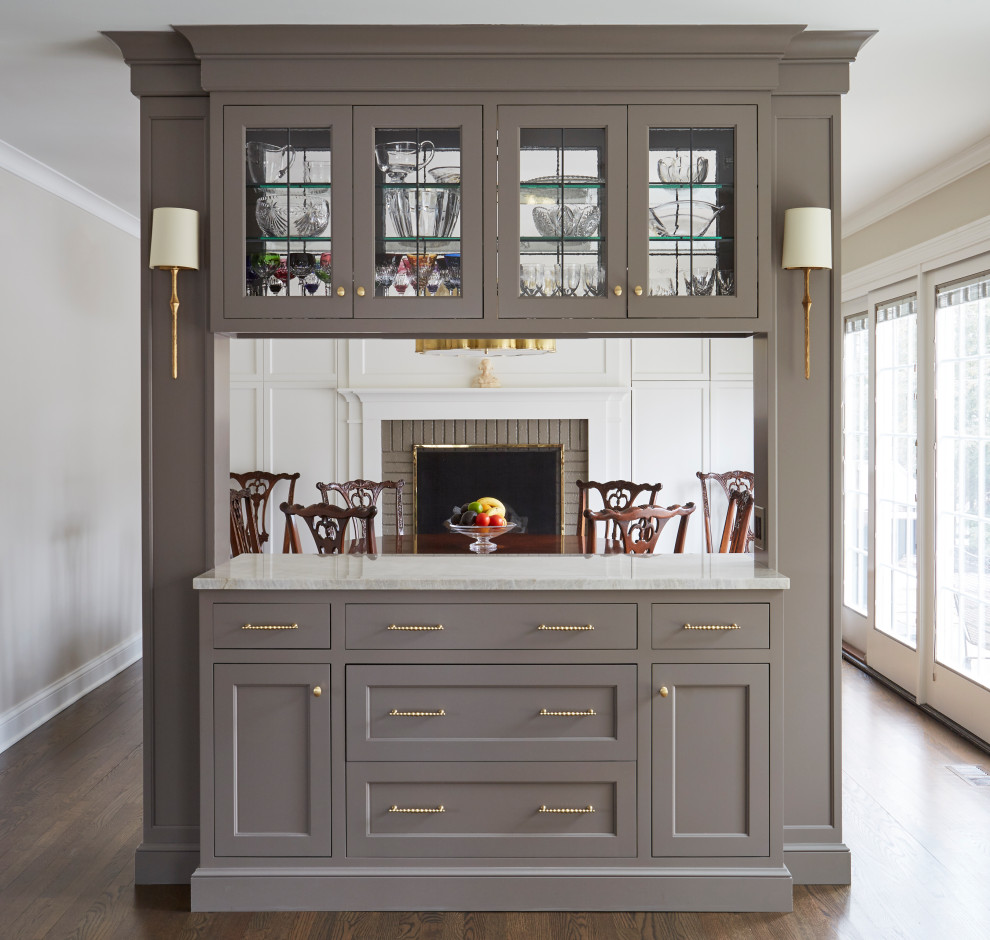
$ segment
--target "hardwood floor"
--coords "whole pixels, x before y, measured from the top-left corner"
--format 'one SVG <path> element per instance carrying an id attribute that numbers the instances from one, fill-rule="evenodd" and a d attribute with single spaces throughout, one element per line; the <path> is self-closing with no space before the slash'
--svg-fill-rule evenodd
<path id="1" fill-rule="evenodd" d="M 189 887 L 133 885 L 134 850 L 141 835 L 141 664 L 136 664 L 0 755 L 0 940 L 76 938 L 215 938 L 219 940 L 400 940 L 631 940 L 771 938 L 940 938 L 986 940 L 990 935 L 990 787 L 974 787 L 946 768 L 950 764 L 977 764 L 990 769 L 990 758 L 850 665 L 843 664 L 844 791 L 845 839 L 854 854 L 852 887 L 797 887 L 793 914 L 482 913 L 297 913 L 189 914 Z"/>

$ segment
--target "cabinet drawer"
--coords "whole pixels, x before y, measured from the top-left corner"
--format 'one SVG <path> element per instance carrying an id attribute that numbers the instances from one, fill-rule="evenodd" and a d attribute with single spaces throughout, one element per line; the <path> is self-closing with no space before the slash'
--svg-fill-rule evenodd
<path id="1" fill-rule="evenodd" d="M 636 665 L 559 665 L 489 666 L 467 665 L 352 665 L 347 667 L 347 760 L 479 760 L 621 760 L 635 757 L 636 708 Z"/>
<path id="2" fill-rule="evenodd" d="M 538 650 L 604 649 L 634 649 L 637 644 L 637 609 L 635 604 L 508 604 L 348 604 L 345 615 L 346 646 L 353 649 L 515 649 Z"/>
<path id="3" fill-rule="evenodd" d="M 770 609 L 768 604 L 652 604 L 652 649 L 768 649 L 770 644 Z"/>
<path id="4" fill-rule="evenodd" d="M 215 648 L 256 648 L 267 649 L 290 648 L 329 648 L 331 644 L 329 604 L 305 604 L 283 603 L 271 604 L 252 603 L 248 604 L 213 604 L 213 644 Z"/>
<path id="5" fill-rule="evenodd" d="M 636 854 L 635 762 L 610 762 L 604 763 L 493 764 L 489 763 L 377 764 L 349 763 L 347 769 L 347 856 L 356 857 L 628 857 Z"/>

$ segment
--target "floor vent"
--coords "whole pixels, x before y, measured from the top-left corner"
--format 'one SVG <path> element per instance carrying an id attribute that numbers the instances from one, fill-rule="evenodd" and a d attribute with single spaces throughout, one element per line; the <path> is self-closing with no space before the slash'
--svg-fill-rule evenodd
<path id="1" fill-rule="evenodd" d="M 990 788 L 990 773 L 985 769 L 976 765 L 946 765 L 948 769 L 968 783 L 973 786 Z"/>

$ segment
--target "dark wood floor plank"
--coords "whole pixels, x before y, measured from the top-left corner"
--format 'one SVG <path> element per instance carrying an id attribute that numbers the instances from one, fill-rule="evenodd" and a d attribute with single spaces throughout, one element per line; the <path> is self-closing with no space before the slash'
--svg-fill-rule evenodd
<path id="1" fill-rule="evenodd" d="M 130 667 L 0 756 L 0 939 L 143 940 L 546 940 L 878 940 L 927 937 L 986 940 L 990 927 L 990 788 L 973 788 L 944 768 L 948 763 L 989 763 L 986 755 L 852 667 L 844 665 L 844 835 L 853 852 L 853 887 L 808 886 L 794 888 L 794 914 L 549 912 L 189 913 L 189 886 L 133 886 L 133 853 L 141 837 L 141 664 Z"/>

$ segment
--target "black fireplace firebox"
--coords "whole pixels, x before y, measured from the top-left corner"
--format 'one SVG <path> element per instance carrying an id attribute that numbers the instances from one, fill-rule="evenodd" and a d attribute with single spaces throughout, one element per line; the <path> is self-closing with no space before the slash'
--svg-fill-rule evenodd
<path id="1" fill-rule="evenodd" d="M 553 445 L 436 445 L 420 444 L 413 447 L 413 495 L 415 532 L 425 534 L 445 532 L 443 521 L 450 518 L 455 505 L 487 496 L 495 497 L 503 502 L 507 510 L 508 521 L 516 523 L 520 532 L 554 535 L 563 533 L 563 445 Z"/>

